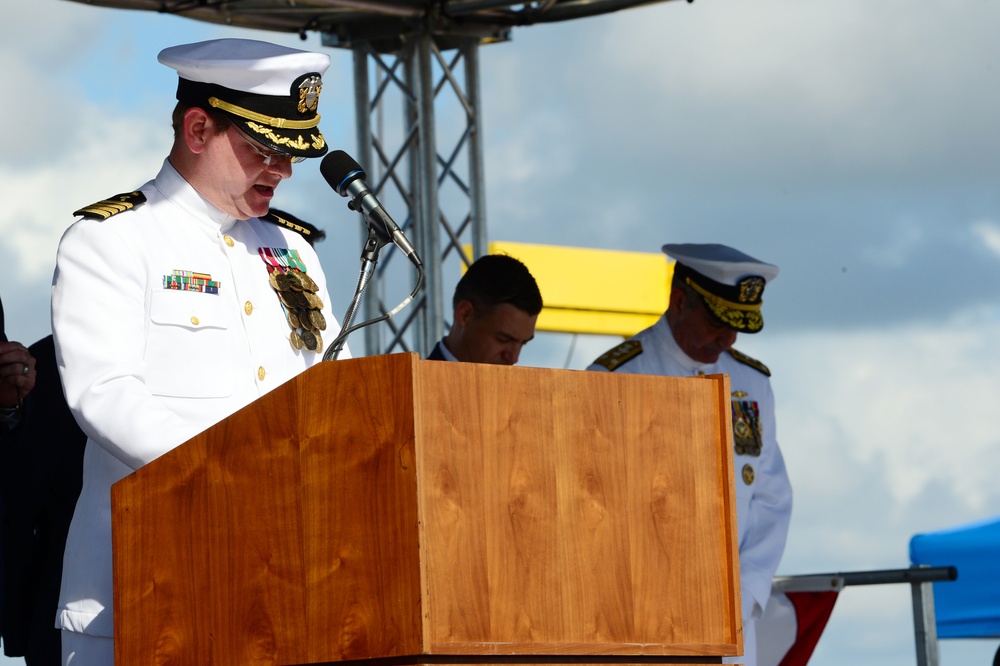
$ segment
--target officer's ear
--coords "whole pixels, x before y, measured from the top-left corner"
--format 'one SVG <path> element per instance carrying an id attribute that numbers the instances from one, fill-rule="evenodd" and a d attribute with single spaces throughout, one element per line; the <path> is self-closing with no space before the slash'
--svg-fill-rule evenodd
<path id="1" fill-rule="evenodd" d="M 183 119 L 183 138 L 189 150 L 193 153 L 201 153 L 212 136 L 217 133 L 216 125 L 207 112 L 198 107 L 191 107 L 185 111 Z"/>
<path id="2" fill-rule="evenodd" d="M 668 310 L 669 310 L 676 314 L 683 312 L 686 298 L 686 294 L 684 288 L 672 287 L 669 294 L 668 301 Z"/>
<path id="3" fill-rule="evenodd" d="M 472 302 L 468 300 L 461 300 L 456 306 L 454 312 L 455 324 L 462 327 L 466 326 L 475 313 L 475 309 Z"/>

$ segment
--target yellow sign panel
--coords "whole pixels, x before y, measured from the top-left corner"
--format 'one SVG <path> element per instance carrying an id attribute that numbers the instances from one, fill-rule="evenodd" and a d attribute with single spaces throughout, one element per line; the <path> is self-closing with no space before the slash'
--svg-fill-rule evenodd
<path id="1" fill-rule="evenodd" d="M 673 264 L 661 253 L 642 253 L 504 242 L 493 242 L 488 245 L 489 254 L 507 254 L 522 261 L 536 279 L 543 297 L 544 308 L 539 316 L 536 329 L 542 331 L 630 336 L 655 322 L 667 308 Z"/>

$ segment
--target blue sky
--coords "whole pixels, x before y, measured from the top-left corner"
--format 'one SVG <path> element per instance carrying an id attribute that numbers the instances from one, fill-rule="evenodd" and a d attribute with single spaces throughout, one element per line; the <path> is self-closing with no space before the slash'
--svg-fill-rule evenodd
<path id="1" fill-rule="evenodd" d="M 1000 148 L 995 119 L 1000 116 L 1000 43 L 994 38 L 1000 7 L 985 0 L 950 0 L 934 3 L 846 0 L 699 0 L 664 4 L 570 23 L 515 29 L 512 41 L 481 49 L 489 233 L 491 239 L 654 252 L 665 242 L 724 242 L 781 266 L 781 274 L 766 292 L 764 333 L 741 337 L 737 347 L 770 365 L 778 404 L 779 435 L 796 491 L 795 514 L 781 574 L 905 568 L 910 535 L 986 518 L 999 510 L 1000 441 L 993 398 L 1000 365 L 994 346 L 1000 337 Z M 147 13 L 100 9 L 62 0 L 35 0 L 12 5 L 0 49 L 7 93 L 0 114 L 6 139 L 0 162 L 5 204 L 0 212 L 1 285 L 9 334 L 28 343 L 48 334 L 48 289 L 58 237 L 81 205 L 136 187 L 155 174 L 169 146 L 175 74 L 155 61 L 159 49 L 178 43 L 225 36 L 254 36 L 319 50 L 319 37 L 253 33 Z M 811 663 L 893 666 L 914 663 L 909 590 L 901 585 L 847 589 Z M 318 165 L 307 161 L 279 191 L 277 205 L 325 227 L 330 237 L 319 249 L 336 300 L 334 311 L 344 310 L 356 277 L 361 241 L 357 221 L 318 175 Z M 350 52 L 334 50 L 321 101 L 324 132 L 333 146 L 355 151 Z M 522 356 L 522 364 L 580 369 L 617 340 L 541 334 Z M 989 663 L 997 642 L 944 641 L 942 664 Z"/>

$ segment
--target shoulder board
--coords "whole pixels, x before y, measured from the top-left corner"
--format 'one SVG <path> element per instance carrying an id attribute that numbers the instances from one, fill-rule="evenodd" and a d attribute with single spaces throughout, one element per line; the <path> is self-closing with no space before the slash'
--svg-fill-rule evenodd
<path id="1" fill-rule="evenodd" d="M 105 220 L 116 214 L 138 207 L 147 200 L 143 192 L 135 191 L 134 192 L 119 194 L 112 197 L 95 203 L 75 211 L 73 215 L 94 219 Z"/>
<path id="2" fill-rule="evenodd" d="M 302 235 L 310 244 L 314 243 L 325 238 L 325 232 L 319 229 L 315 226 L 296 217 L 286 212 L 272 208 L 267 215 L 260 218 L 261 220 L 284 227 Z"/>
<path id="3" fill-rule="evenodd" d="M 642 345 L 638 340 L 627 340 L 602 355 L 593 362 L 612 371 L 613 371 L 623 364 L 639 355 L 643 352 Z"/>
<path id="4" fill-rule="evenodd" d="M 730 349 L 729 353 L 735 360 L 752 368 L 760 372 L 766 376 L 770 377 L 771 373 L 767 366 L 759 361 L 740 352 L 734 349 Z"/>

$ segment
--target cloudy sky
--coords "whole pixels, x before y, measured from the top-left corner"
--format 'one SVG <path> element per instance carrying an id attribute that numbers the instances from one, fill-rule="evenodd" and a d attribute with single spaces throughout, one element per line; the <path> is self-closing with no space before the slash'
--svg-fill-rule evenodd
<path id="1" fill-rule="evenodd" d="M 781 267 L 781 276 L 767 289 L 764 333 L 741 338 L 737 346 L 771 366 L 778 403 L 779 435 L 797 495 L 790 540 L 780 574 L 906 568 L 910 536 L 996 515 L 1000 501 L 1000 433 L 994 396 L 1000 362 L 993 346 L 1000 338 L 1000 150 L 995 118 L 1000 117 L 1000 42 L 995 37 L 1000 5 L 986 0 L 905 1 L 815 0 L 701 0 L 663 4 L 593 19 L 514 30 L 513 41 L 481 49 L 489 234 L 498 240 L 655 252 L 664 242 L 724 242 Z M 0 236 L 1 286 L 9 335 L 28 343 L 48 334 L 48 289 L 57 241 L 77 207 L 136 187 L 155 174 L 168 148 L 175 75 L 154 60 L 161 47 L 222 36 L 262 37 L 302 47 L 297 37 L 235 30 L 147 13 L 99 9 L 62 0 L 11 3 L 0 49 L 3 67 Z M 899 666 L 915 663 L 909 588 L 879 585 L 845 590 L 812 663 Z M 332 237 L 319 248 L 341 312 L 355 282 L 361 242 L 355 219 L 307 161 L 279 193 L 276 204 L 322 225 Z M 324 132 L 333 145 L 355 151 L 350 52 L 330 50 L 334 61 L 323 92 Z M 528 346 L 522 364 L 580 369 L 618 340 L 545 334 Z M 943 665 L 988 664 L 997 641 L 942 641 Z M 321 49 L 315 34 L 303 45 Z"/>

